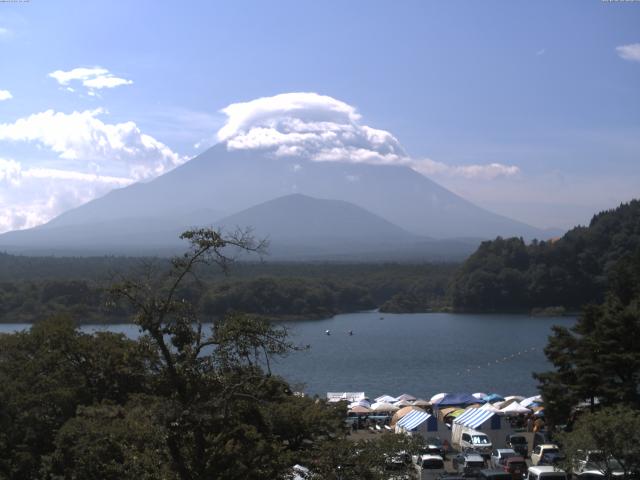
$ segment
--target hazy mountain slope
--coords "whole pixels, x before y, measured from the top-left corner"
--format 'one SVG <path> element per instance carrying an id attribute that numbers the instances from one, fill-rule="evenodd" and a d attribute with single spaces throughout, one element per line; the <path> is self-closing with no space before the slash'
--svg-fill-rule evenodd
<path id="1" fill-rule="evenodd" d="M 43 228 L 65 225 L 82 224 L 100 219 L 109 220 L 120 218 L 125 211 L 131 217 L 157 216 L 159 212 L 175 214 L 197 208 L 209 208 L 229 214 L 278 197 L 293 193 L 300 193 L 319 198 L 329 198 L 351 202 L 376 214 L 412 233 L 434 237 L 469 237 L 492 238 L 496 235 L 534 237 L 546 236 L 545 232 L 525 224 L 487 211 L 467 201 L 407 167 L 336 162 L 303 162 L 296 158 L 273 158 L 268 154 L 255 151 L 227 151 L 225 144 L 219 144 L 178 168 L 148 183 L 136 185 L 113 191 L 103 197 L 61 215 Z"/>
<path id="2" fill-rule="evenodd" d="M 354 241 L 363 243 L 376 244 L 387 241 L 399 243 L 420 238 L 411 234 L 382 218 L 346 201 L 318 199 L 300 194 L 293 194 L 274 199 L 242 211 L 220 220 L 215 224 L 227 228 L 251 226 L 257 236 L 269 236 L 272 240 L 303 243 L 320 243 L 329 239 L 340 241 Z"/>

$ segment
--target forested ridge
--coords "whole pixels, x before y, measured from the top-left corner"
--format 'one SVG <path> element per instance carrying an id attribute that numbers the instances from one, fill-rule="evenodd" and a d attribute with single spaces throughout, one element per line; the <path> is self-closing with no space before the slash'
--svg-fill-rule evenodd
<path id="1" fill-rule="evenodd" d="M 457 264 L 405 264 L 389 263 L 371 264 L 239 262 L 232 266 L 232 277 L 210 269 L 198 271 L 198 281 L 181 290 L 180 294 L 194 304 L 205 318 L 213 319 L 232 309 L 278 319 L 319 318 L 336 314 L 378 308 L 387 311 L 422 311 L 441 308 L 446 305 L 446 289 Z M 129 322 L 131 311 L 127 305 L 112 302 L 108 294 L 108 286 L 123 275 L 145 276 L 148 272 L 168 269 L 169 259 L 117 257 L 31 257 L 0 254 L 0 321 L 5 323 L 36 322 L 53 315 L 64 314 L 78 323 L 108 323 Z"/>
<path id="2" fill-rule="evenodd" d="M 585 304 L 602 302 L 614 267 L 621 258 L 640 249 L 640 201 L 634 200 L 615 209 L 601 212 L 594 216 L 587 227 L 579 226 L 569 231 L 560 239 L 548 241 L 534 241 L 527 245 L 521 238 L 498 239 L 491 241 L 483 242 L 478 249 L 457 271 L 450 287 L 450 297 L 453 308 L 459 311 L 520 311 L 560 306 L 570 310 L 580 310 Z"/>

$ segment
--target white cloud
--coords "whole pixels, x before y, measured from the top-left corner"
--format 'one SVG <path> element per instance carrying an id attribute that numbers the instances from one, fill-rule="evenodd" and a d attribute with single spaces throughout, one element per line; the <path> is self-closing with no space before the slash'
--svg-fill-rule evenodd
<path id="1" fill-rule="evenodd" d="M 154 138 L 141 132 L 134 122 L 107 124 L 97 117 L 105 112 L 98 110 L 75 112 L 68 114 L 50 110 L 19 119 L 13 123 L 0 124 L 0 141 L 34 143 L 41 149 L 49 149 L 57 158 L 46 159 L 45 163 L 21 163 L 14 160 L 0 158 L 0 232 L 22 228 L 29 228 L 45 222 L 68 209 L 76 207 L 113 189 L 162 174 L 187 160 Z M 43 157 L 42 150 L 37 157 Z"/>
<path id="2" fill-rule="evenodd" d="M 12 94 L 7 90 L 0 90 L 0 101 L 3 101 L 8 100 L 13 98 Z"/>
<path id="3" fill-rule="evenodd" d="M 640 43 L 635 43 L 633 44 L 624 45 L 616 47 L 616 51 L 621 58 L 629 61 L 633 61 L 640 62 Z"/>
<path id="4" fill-rule="evenodd" d="M 89 68 L 83 67 L 79 67 L 68 71 L 59 70 L 49 73 L 48 76 L 55 79 L 58 83 L 69 91 L 75 91 L 69 86 L 71 82 L 77 82 L 88 89 L 88 94 L 92 96 L 96 96 L 96 90 L 100 90 L 104 88 L 113 88 L 124 85 L 131 85 L 133 81 L 115 76 L 106 69 L 101 67 L 93 67 Z"/>
<path id="5" fill-rule="evenodd" d="M 499 177 L 509 177 L 514 176 L 520 173 L 520 167 L 501 164 L 500 163 L 461 165 L 457 166 L 453 165 L 449 165 L 429 159 L 421 159 L 412 161 L 411 167 L 415 170 L 427 176 L 446 177 L 460 177 L 470 179 L 477 179 L 492 180 Z"/>
<path id="6" fill-rule="evenodd" d="M 280 94 L 272 97 L 265 97 L 246 102 L 232 104 L 221 110 L 227 117 L 227 121 L 217 134 L 218 140 L 226 143 L 228 149 L 257 149 L 266 150 L 276 157 L 299 157 L 307 160 L 378 164 L 396 164 L 409 166 L 421 173 L 431 176 L 457 176 L 490 180 L 502 176 L 511 176 L 519 173 L 518 167 L 499 164 L 451 166 L 428 159 L 414 159 L 407 155 L 397 139 L 388 131 L 373 128 L 360 123 L 361 116 L 353 106 L 328 96 L 305 92 Z"/>
<path id="7" fill-rule="evenodd" d="M 29 228 L 43 223 L 66 210 L 75 207 L 109 191 L 115 187 L 121 187 L 132 183 L 131 179 L 75 171 L 36 167 L 24 168 L 22 164 L 12 159 L 0 158 L 0 233 L 11 230 Z"/>
<path id="8" fill-rule="evenodd" d="M 162 143 L 152 137 L 141 132 L 134 122 L 111 124 L 105 123 L 97 117 L 105 112 L 100 109 L 90 111 L 75 112 L 68 114 L 51 110 L 31 115 L 8 124 L 0 124 L 0 140 L 10 141 L 33 142 L 50 149 L 64 160 L 80 162 L 83 166 L 90 163 L 98 170 L 104 170 L 136 180 L 148 179 L 162 174 L 187 160 Z"/>

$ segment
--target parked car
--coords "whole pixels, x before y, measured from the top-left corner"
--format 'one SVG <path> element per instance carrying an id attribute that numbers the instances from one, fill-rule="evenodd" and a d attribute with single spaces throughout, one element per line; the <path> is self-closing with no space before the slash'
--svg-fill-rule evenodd
<path id="1" fill-rule="evenodd" d="M 549 432 L 545 431 L 538 431 L 540 432 L 535 432 L 533 435 L 532 450 L 539 445 L 544 444 L 548 444 L 553 443 L 550 435 Z"/>
<path id="2" fill-rule="evenodd" d="M 528 467 L 526 461 L 523 457 L 519 456 L 514 456 L 506 459 L 503 465 L 503 470 L 511 474 L 513 480 L 522 480 L 527 475 Z"/>
<path id="3" fill-rule="evenodd" d="M 526 459 L 528 455 L 528 446 L 527 437 L 522 434 L 510 434 L 506 436 L 506 447 L 511 448 L 519 454 Z"/>
<path id="4" fill-rule="evenodd" d="M 512 480 L 510 473 L 495 469 L 491 470 L 484 469 L 479 472 L 478 478 L 481 480 Z"/>
<path id="5" fill-rule="evenodd" d="M 417 477 L 421 480 L 435 480 L 445 472 L 444 461 L 442 457 L 438 455 L 432 455 L 427 454 L 423 455 L 418 455 L 413 457 L 413 461 Z"/>
<path id="6" fill-rule="evenodd" d="M 514 449 L 509 448 L 504 449 L 496 449 L 491 453 L 490 464 L 494 469 L 501 469 L 503 463 L 505 459 L 510 457 L 517 456 L 517 454 Z"/>
<path id="7" fill-rule="evenodd" d="M 439 438 L 435 437 L 428 437 L 425 441 L 424 445 L 420 450 L 420 454 L 425 454 L 440 455 L 444 459 L 446 459 L 446 453 L 443 443 Z"/>
<path id="8" fill-rule="evenodd" d="M 610 470 L 612 478 L 620 478 L 624 476 L 624 469 L 616 459 L 610 457 L 606 458 L 601 451 L 587 451 L 576 460 L 573 465 L 573 473 L 574 477 L 583 480 L 591 479 L 595 480 L 604 479 L 606 469 Z"/>
<path id="9" fill-rule="evenodd" d="M 546 465 L 550 465 L 555 466 L 560 464 L 566 459 L 565 455 L 561 452 L 544 452 L 538 463 L 541 466 Z"/>
<path id="10" fill-rule="evenodd" d="M 457 455 L 452 459 L 452 466 L 455 471 L 460 474 L 467 477 L 470 476 L 477 476 L 481 470 L 485 468 L 485 462 L 483 457 L 479 453 L 470 451 L 468 452 L 464 452 Z"/>
<path id="11" fill-rule="evenodd" d="M 565 471 L 557 468 L 553 466 L 533 466 L 528 469 L 526 480 L 567 480 L 567 475 Z"/>
<path id="12" fill-rule="evenodd" d="M 555 444 L 540 444 L 535 447 L 531 454 L 531 461 L 532 465 L 537 466 L 540 462 L 544 454 L 556 454 L 560 453 L 559 447 Z"/>

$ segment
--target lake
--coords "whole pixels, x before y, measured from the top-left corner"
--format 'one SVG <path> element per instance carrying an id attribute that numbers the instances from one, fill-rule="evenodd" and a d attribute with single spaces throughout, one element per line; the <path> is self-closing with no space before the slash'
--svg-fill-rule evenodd
<path id="1" fill-rule="evenodd" d="M 398 395 L 405 392 L 427 399 L 438 392 L 497 392 L 504 395 L 519 394 L 527 396 L 537 394 L 536 385 L 531 372 L 548 370 L 550 366 L 543 353 L 552 325 L 570 326 L 576 321 L 572 317 L 532 317 L 520 315 L 426 313 L 422 314 L 383 314 L 375 311 L 339 315 L 332 318 L 281 323 L 289 329 L 292 340 L 297 344 L 311 347 L 307 350 L 293 353 L 272 365 L 274 371 L 284 376 L 298 389 L 323 396 L 329 391 L 364 391 L 371 398 L 384 394 Z M 139 334 L 136 325 L 114 325 L 102 326 L 88 325 L 81 327 L 83 331 L 109 330 L 123 333 L 133 338 Z M 0 332 L 10 332 L 29 327 L 24 324 L 0 324 Z"/>

